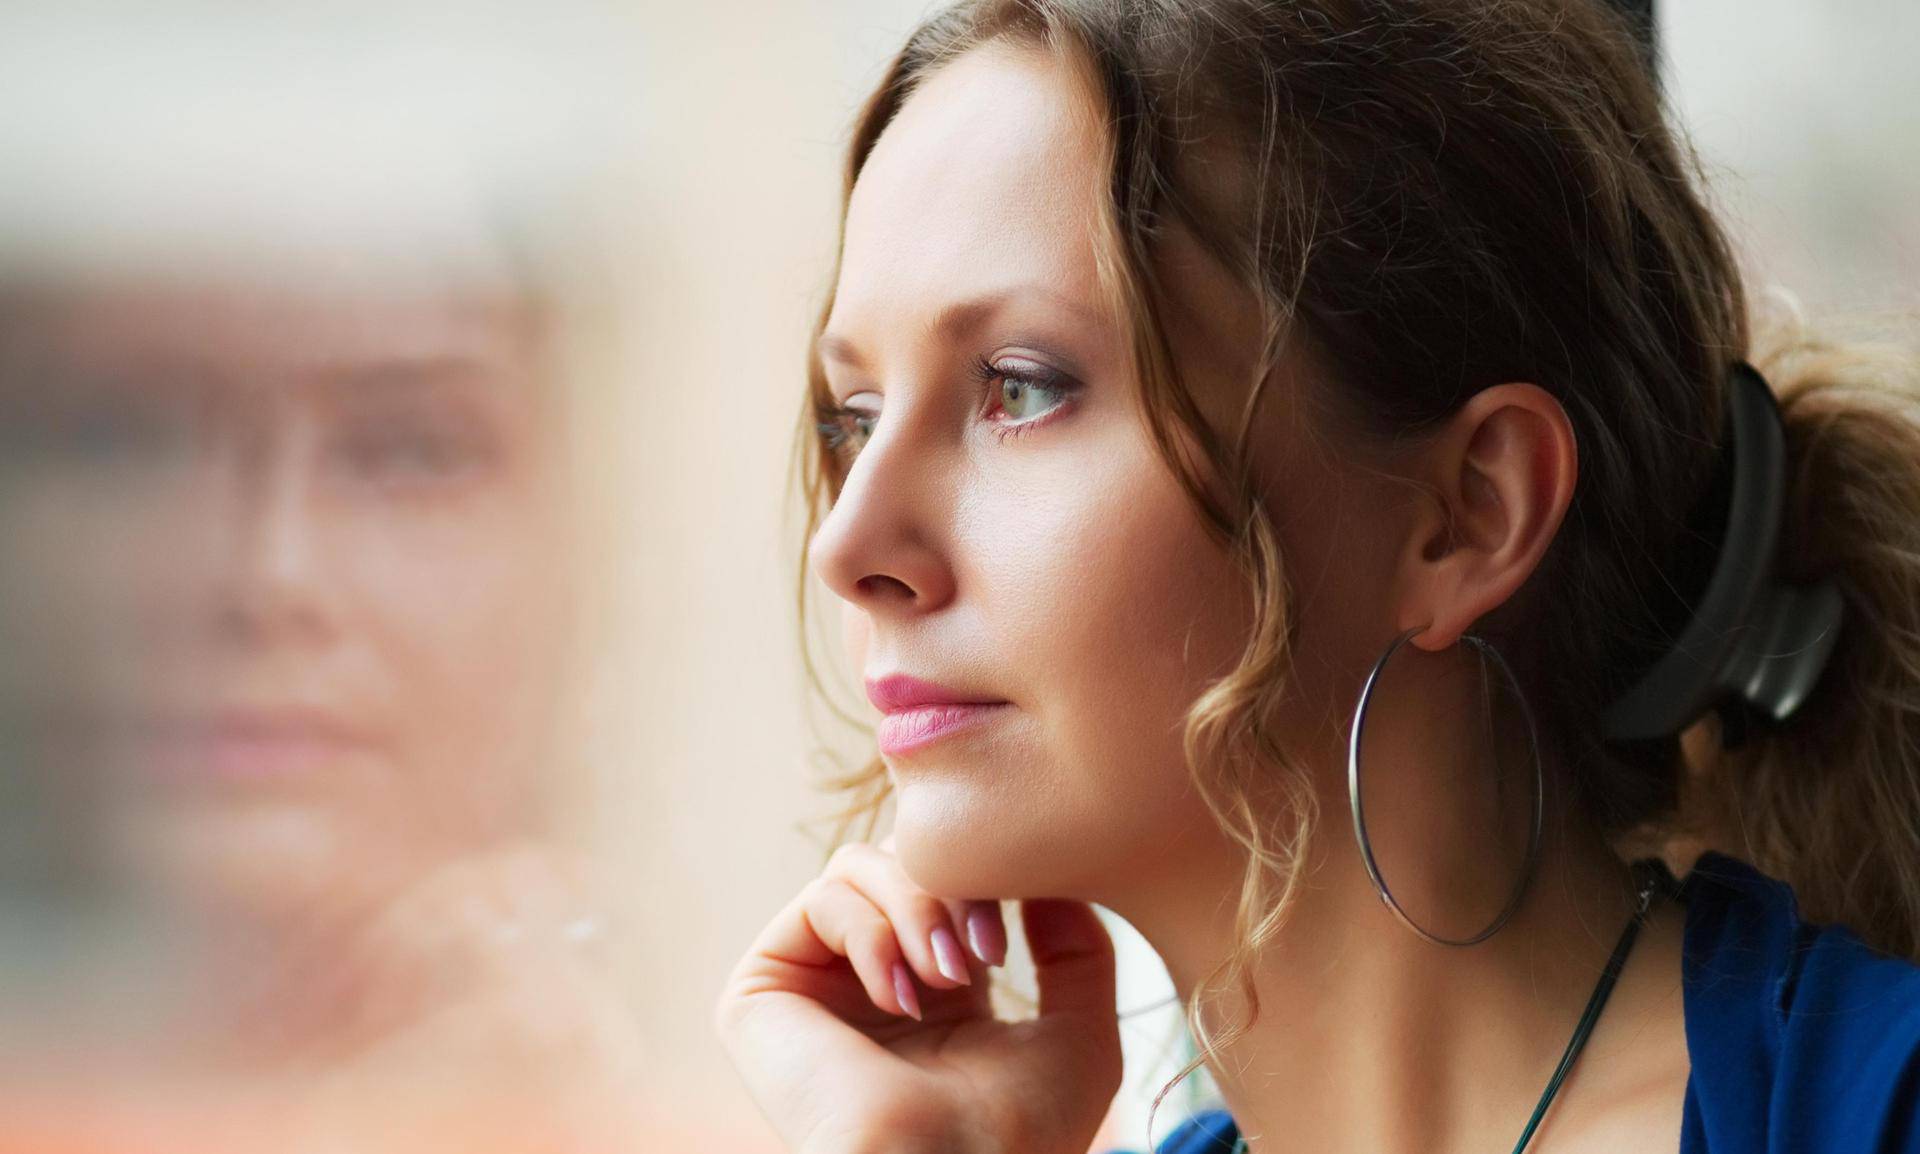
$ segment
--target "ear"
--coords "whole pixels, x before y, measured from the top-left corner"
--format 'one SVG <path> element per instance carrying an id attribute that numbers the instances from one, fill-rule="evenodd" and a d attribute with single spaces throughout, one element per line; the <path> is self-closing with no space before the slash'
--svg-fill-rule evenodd
<path id="1" fill-rule="evenodd" d="M 1480 618 L 1508 600 L 1534 571 L 1561 525 L 1577 478 L 1577 446 L 1571 422 L 1555 397 L 1533 383 L 1507 383 L 1482 389 L 1419 451 L 1418 475 L 1429 485 L 1433 499 L 1416 517 L 1401 568 L 1402 629 L 1431 622 L 1413 642 L 1428 651 L 1448 648 Z"/>

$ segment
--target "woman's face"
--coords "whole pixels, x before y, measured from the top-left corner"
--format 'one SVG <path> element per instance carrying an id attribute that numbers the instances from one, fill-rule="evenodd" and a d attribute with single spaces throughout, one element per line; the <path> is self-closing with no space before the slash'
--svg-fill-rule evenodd
<path id="1" fill-rule="evenodd" d="M 1096 279 L 1096 211 L 1106 178 L 1090 104 L 1060 65 L 1034 51 L 996 44 L 964 54 L 920 87 L 880 138 L 851 195 L 837 292 L 820 348 L 834 400 L 855 413 L 837 422 L 847 480 L 811 545 L 816 574 L 843 600 L 844 642 L 868 684 L 899 673 L 945 688 L 932 698 L 1005 702 L 957 714 L 964 722 L 915 745 L 912 714 L 882 724 L 881 749 L 897 791 L 897 844 L 906 869 L 929 891 L 951 896 L 1100 895 L 1127 877 L 1164 874 L 1169 852 L 1213 823 L 1189 787 L 1182 746 L 1184 714 L 1206 683 L 1236 664 L 1250 623 L 1243 584 L 1155 447 L 1137 403 L 1123 320 L 1105 304 Z M 1223 278 L 1175 244 L 1165 270 L 1189 304 L 1171 316 L 1176 356 L 1217 409 L 1237 395 L 1229 379 L 1252 363 L 1257 325 Z M 1262 430 L 1281 449 L 1305 436 L 1284 420 Z M 1335 493 L 1279 471 L 1310 503 Z"/>
<path id="2" fill-rule="evenodd" d="M 185 897 L 254 912 L 313 915 L 333 904 L 361 905 L 525 820 L 559 656 L 562 565 L 557 564 L 553 395 L 539 368 L 530 309 L 510 293 L 330 293 L 258 286 L 128 284 L 22 294 L 13 306 L 0 406 L 9 427 L 0 482 L 0 621 L 10 639 L 0 711 L 7 750 L 59 786 L 41 792 L 95 841 L 78 856 L 113 861 Z"/>

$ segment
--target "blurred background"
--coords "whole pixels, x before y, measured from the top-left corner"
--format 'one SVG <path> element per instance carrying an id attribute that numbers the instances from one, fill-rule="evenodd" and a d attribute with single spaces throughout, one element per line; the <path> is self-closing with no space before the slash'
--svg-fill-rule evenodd
<path id="1" fill-rule="evenodd" d="M 842 154 L 854 112 L 924 2 L 472 3 L 8 0 L 0 16 L 0 715 L 0 1150 L 497 1148 L 770 1151 L 776 1147 L 708 1029 L 719 985 L 762 924 L 821 868 L 835 804 L 814 783 L 856 749 L 807 703 L 794 614 L 798 513 L 788 486 L 806 340 L 833 255 Z M 1920 10 L 1903 0 L 1686 0 L 1658 10 L 1667 93 L 1744 252 L 1755 296 L 1811 314 L 1920 304 Z M 1128 1071 L 1100 1146 L 1145 1147 L 1147 1103 L 1191 1052 L 1153 953 L 1116 919 Z M 1162 1104 L 1155 1140 L 1210 1092 L 1195 1073 Z M 859 700 L 849 671 L 828 665 L 844 700 Z"/>

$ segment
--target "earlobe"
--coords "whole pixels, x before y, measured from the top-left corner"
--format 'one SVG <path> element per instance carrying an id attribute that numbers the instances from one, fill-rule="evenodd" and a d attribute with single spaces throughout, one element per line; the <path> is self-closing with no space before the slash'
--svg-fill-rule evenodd
<path id="1" fill-rule="evenodd" d="M 1571 422 L 1558 400 L 1537 385 L 1509 382 L 1484 389 L 1469 400 L 1428 447 L 1425 464 L 1435 505 L 1432 517 L 1422 523 L 1411 563 L 1419 570 L 1408 584 L 1416 593 L 1404 608 L 1405 625 L 1432 622 L 1414 643 L 1432 651 L 1450 646 L 1478 620 L 1509 600 L 1537 568 L 1564 519 L 1577 479 L 1577 448 Z"/>

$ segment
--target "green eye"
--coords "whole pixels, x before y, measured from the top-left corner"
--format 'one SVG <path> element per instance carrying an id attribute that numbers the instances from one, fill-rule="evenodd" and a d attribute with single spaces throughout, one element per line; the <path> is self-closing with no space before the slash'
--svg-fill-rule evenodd
<path id="1" fill-rule="evenodd" d="M 346 414 L 328 433 L 325 450 L 329 464 L 339 478 L 357 485 L 408 491 L 450 486 L 471 481 L 500 466 L 505 448 L 497 430 L 486 421 L 452 406 L 380 406 Z"/>
<path id="2" fill-rule="evenodd" d="M 858 453 L 870 439 L 879 418 L 879 413 L 841 405 L 824 407 L 817 417 L 815 429 L 823 445 L 829 452 L 848 458 Z"/>
<path id="3" fill-rule="evenodd" d="M 1039 424 L 1072 401 L 1079 386 L 1074 379 L 1033 360 L 995 361 L 980 357 L 974 365 L 974 374 L 987 388 L 990 408 L 999 410 L 999 415 L 989 418 L 1001 435 L 1014 435 Z"/>
<path id="4" fill-rule="evenodd" d="M 1039 379 L 1002 372 L 1000 376 L 1000 407 L 1009 419 L 1018 422 L 1036 418 L 1057 407 L 1066 397 L 1066 390 Z"/>

